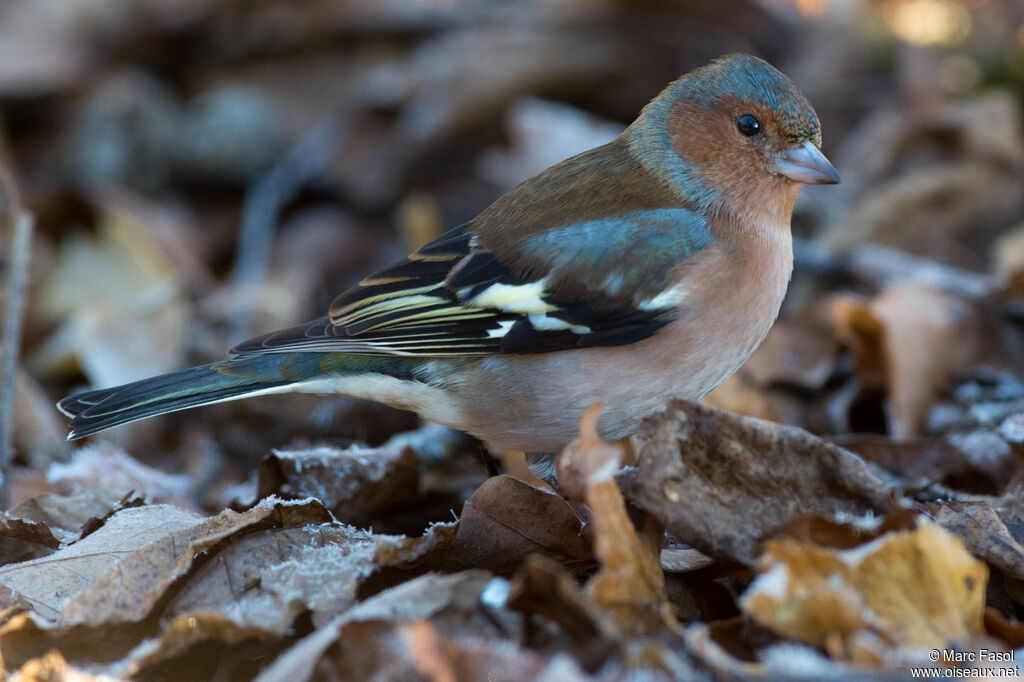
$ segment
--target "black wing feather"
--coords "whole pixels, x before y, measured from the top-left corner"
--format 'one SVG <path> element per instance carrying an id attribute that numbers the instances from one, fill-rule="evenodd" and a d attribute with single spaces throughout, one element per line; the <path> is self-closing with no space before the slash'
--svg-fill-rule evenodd
<path id="1" fill-rule="evenodd" d="M 468 222 L 442 235 L 398 263 L 377 272 L 334 299 L 329 315 L 304 325 L 257 337 L 235 347 L 231 352 L 237 356 L 268 352 L 331 351 L 372 355 L 411 355 L 438 356 L 549 352 L 588 347 L 622 345 L 637 342 L 654 334 L 673 318 L 666 309 L 644 310 L 632 307 L 600 306 L 581 300 L 560 300 L 556 295 L 545 292 L 542 297 L 544 323 L 535 326 L 530 314 L 473 304 L 473 299 L 492 285 L 521 286 L 532 282 L 515 274 L 492 253 L 475 248 Z"/>

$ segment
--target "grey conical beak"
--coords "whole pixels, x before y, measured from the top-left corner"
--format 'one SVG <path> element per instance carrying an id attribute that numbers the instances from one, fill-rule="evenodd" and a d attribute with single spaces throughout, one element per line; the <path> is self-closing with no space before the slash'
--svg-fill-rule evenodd
<path id="1" fill-rule="evenodd" d="M 796 182 L 807 184 L 837 184 L 841 181 L 838 173 L 821 151 L 809 140 L 798 146 L 784 150 L 778 155 L 774 168 L 776 172 Z"/>

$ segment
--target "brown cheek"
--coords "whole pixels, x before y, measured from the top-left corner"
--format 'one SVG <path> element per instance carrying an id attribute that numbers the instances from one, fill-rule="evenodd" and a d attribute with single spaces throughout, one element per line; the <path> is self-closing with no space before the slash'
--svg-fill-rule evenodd
<path id="1" fill-rule="evenodd" d="M 671 118 L 669 126 L 673 147 L 678 153 L 696 165 L 702 181 L 714 187 L 721 189 L 734 187 L 741 188 L 745 182 L 763 171 L 764 160 L 761 154 L 753 153 L 746 141 L 739 138 L 733 120 L 692 103 L 678 105 Z"/>
<path id="2" fill-rule="evenodd" d="M 672 145 L 676 152 L 688 160 L 702 167 L 715 162 L 724 153 L 721 121 L 722 117 L 704 107 L 691 102 L 679 102 L 673 108 L 668 125 Z"/>

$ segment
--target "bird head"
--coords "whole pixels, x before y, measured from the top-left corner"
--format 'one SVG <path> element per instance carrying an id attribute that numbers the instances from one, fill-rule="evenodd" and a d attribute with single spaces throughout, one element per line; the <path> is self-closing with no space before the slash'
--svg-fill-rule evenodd
<path id="1" fill-rule="evenodd" d="M 688 73 L 670 85 L 645 108 L 626 134 L 632 148 L 650 167 L 680 190 L 686 199 L 705 212 L 727 211 L 733 213 L 784 213 L 787 223 L 799 185 L 839 183 L 839 175 L 820 150 L 821 134 L 819 120 L 811 104 L 790 79 L 763 60 L 747 55 L 728 55 Z"/>

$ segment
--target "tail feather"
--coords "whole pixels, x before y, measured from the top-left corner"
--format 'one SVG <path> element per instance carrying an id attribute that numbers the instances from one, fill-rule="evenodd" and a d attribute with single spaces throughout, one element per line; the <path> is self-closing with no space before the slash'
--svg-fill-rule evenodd
<path id="1" fill-rule="evenodd" d="M 71 417 L 69 439 L 77 439 L 119 425 L 157 415 L 204 405 L 236 399 L 262 392 L 275 392 L 303 380 L 302 376 L 285 376 L 280 372 L 280 357 L 256 357 L 215 363 L 154 377 L 112 388 L 88 391 L 72 395 L 60 401 L 57 406 L 63 413 Z"/>

